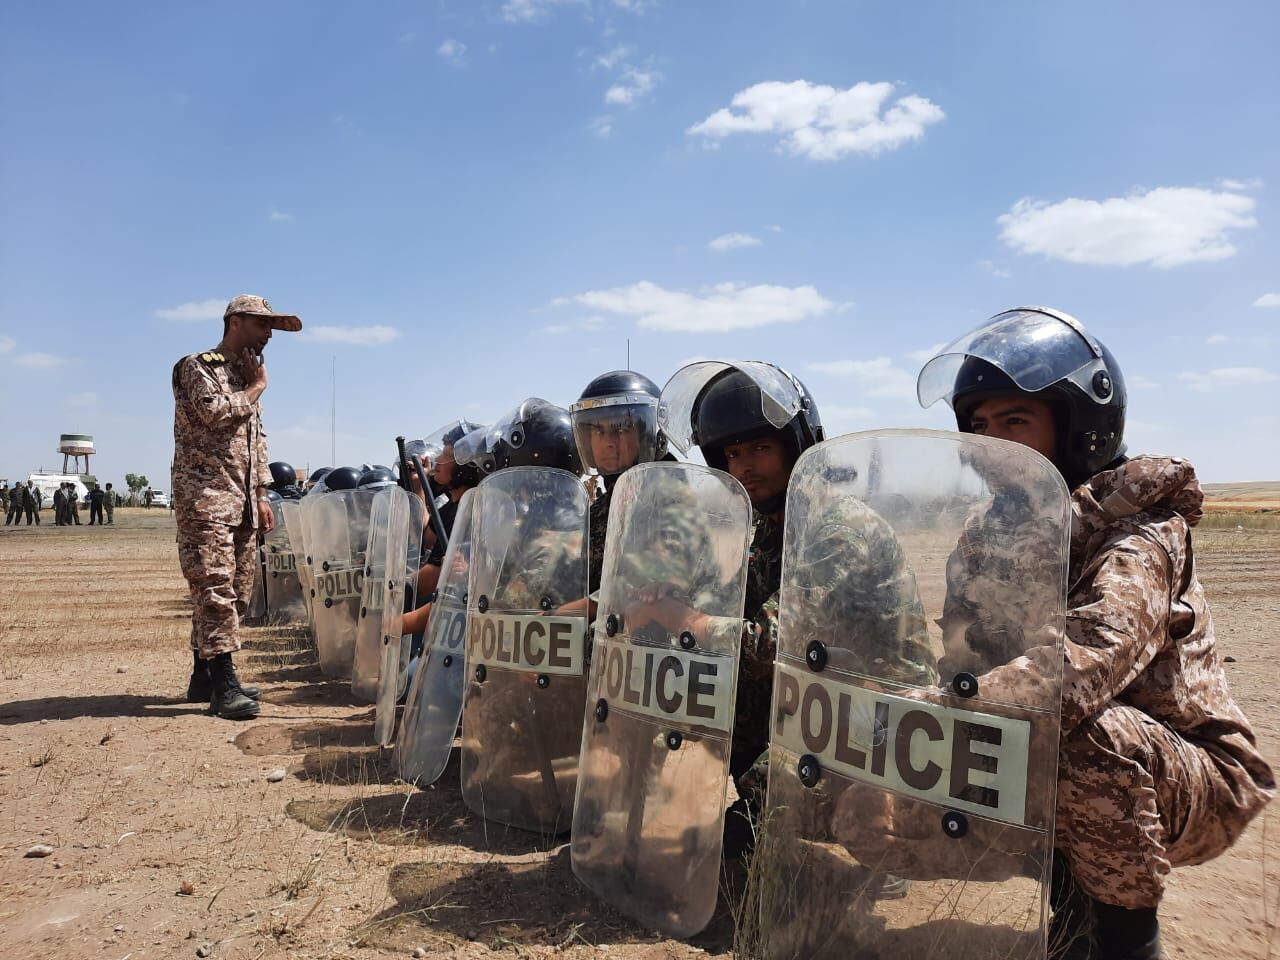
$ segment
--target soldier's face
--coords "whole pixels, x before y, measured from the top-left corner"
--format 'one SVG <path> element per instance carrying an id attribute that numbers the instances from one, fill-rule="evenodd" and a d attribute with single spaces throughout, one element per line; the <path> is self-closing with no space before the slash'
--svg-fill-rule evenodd
<path id="1" fill-rule="evenodd" d="M 446 447 L 440 456 L 436 459 L 433 467 L 432 478 L 439 485 L 446 488 L 452 485 L 455 462 L 452 445 Z"/>
<path id="2" fill-rule="evenodd" d="M 996 396 L 980 403 L 971 414 L 970 421 L 972 433 L 1020 443 L 1033 449 L 1052 461 L 1056 453 L 1056 429 L 1052 407 L 1044 400 L 1022 394 L 1011 393 Z"/>
<path id="3" fill-rule="evenodd" d="M 744 442 L 728 445 L 724 451 L 728 472 L 743 485 L 754 505 L 786 490 L 794 463 L 784 442 L 778 437 L 764 437 Z"/>
<path id="4" fill-rule="evenodd" d="M 236 349 L 250 348 L 261 355 L 272 335 L 271 318 L 255 315 L 236 315 L 231 318 L 228 333 L 234 340 Z"/>
<path id="5" fill-rule="evenodd" d="M 592 455 L 599 472 L 606 475 L 614 475 L 635 465 L 639 455 L 640 439 L 637 423 L 629 419 L 591 424 L 590 431 Z"/>

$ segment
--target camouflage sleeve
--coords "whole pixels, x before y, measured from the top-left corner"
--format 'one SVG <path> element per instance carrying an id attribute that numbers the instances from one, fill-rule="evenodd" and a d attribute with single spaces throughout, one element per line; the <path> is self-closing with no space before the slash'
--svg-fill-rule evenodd
<path id="1" fill-rule="evenodd" d="M 211 427 L 246 419 L 255 413 L 255 404 L 248 399 L 244 392 L 225 393 L 215 378 L 205 369 L 195 357 L 188 357 L 179 363 L 174 380 L 175 396 L 179 401 L 186 400 L 202 422 Z"/>
<path id="2" fill-rule="evenodd" d="M 1065 664 L 1063 674 L 1063 734 L 1097 714 L 1147 668 L 1166 643 L 1171 583 L 1168 557 L 1158 545 L 1138 535 L 1130 535 L 1107 551 L 1092 578 L 1077 586 L 1072 593 L 1066 621 Z"/>
<path id="3" fill-rule="evenodd" d="M 254 454 L 256 467 L 255 486 L 260 487 L 269 487 L 272 482 L 272 476 L 270 471 L 265 429 L 263 425 L 263 413 L 260 400 L 257 405 L 257 423 L 258 427 Z"/>

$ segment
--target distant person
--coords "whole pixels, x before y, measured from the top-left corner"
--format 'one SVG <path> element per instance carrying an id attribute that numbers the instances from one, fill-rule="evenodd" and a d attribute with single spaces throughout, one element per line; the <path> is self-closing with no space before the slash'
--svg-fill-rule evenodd
<path id="1" fill-rule="evenodd" d="M 89 496 L 90 502 L 90 518 L 89 525 L 104 525 L 103 504 L 106 495 L 100 485 L 94 483 L 93 488 L 90 492 Z"/>
<path id="2" fill-rule="evenodd" d="M 112 484 L 108 482 L 105 488 L 104 504 L 106 511 L 106 521 L 107 525 L 113 525 L 114 521 L 114 507 L 115 495 Z"/>
<path id="3" fill-rule="evenodd" d="M 147 509 L 151 509 L 153 493 L 150 487 L 147 487 L 144 493 L 144 507 Z"/>
<path id="4" fill-rule="evenodd" d="M 53 496 L 53 502 L 55 513 L 55 526 L 64 526 L 66 521 L 67 504 L 66 483 L 60 483 Z"/>
<path id="5" fill-rule="evenodd" d="M 262 297 L 244 295 L 234 298 L 225 309 L 223 338 L 215 349 L 185 357 L 173 366 L 172 379 L 175 408 L 171 503 L 176 512 L 179 561 L 194 603 L 191 639 L 193 671 L 187 693 L 187 701 L 211 700 L 211 713 L 227 719 L 251 719 L 260 713 L 256 690 L 241 686 L 232 662 L 232 653 L 240 649 L 239 624 L 252 593 L 257 564 L 256 531 L 270 532 L 275 522 L 267 492 L 272 480 L 259 400 L 268 383 L 262 354 L 274 330 L 299 331 L 303 326 L 298 316 L 276 313 Z"/>
<path id="6" fill-rule="evenodd" d="M 5 524 L 7 526 L 20 520 L 23 509 L 23 488 L 21 483 L 16 483 L 8 490 L 8 509 Z"/>
<path id="7" fill-rule="evenodd" d="M 31 481 L 27 481 L 27 484 L 23 491 L 22 506 L 25 512 L 27 525 L 31 525 L 34 519 L 35 525 L 40 526 L 40 493 L 33 485 Z"/>
<path id="8" fill-rule="evenodd" d="M 74 525 L 81 525 L 79 510 L 79 498 L 74 482 L 68 482 L 68 504 L 70 512 L 70 522 Z"/>

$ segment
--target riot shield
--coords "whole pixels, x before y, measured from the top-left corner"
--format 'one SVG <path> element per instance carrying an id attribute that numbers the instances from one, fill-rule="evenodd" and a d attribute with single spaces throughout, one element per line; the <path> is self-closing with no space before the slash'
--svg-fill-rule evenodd
<path id="1" fill-rule="evenodd" d="M 255 551 L 255 573 L 253 587 L 241 621 L 250 626 L 260 626 L 266 621 L 267 609 L 264 569 L 265 563 L 265 553 L 263 545 L 259 542 Z"/>
<path id="2" fill-rule="evenodd" d="M 302 583 L 299 577 L 298 551 L 293 547 L 288 516 L 300 509 L 300 500 L 284 500 L 271 503 L 276 525 L 264 539 L 265 579 L 267 618 L 273 624 L 285 624 L 306 622 L 308 615 Z"/>
<path id="3" fill-rule="evenodd" d="M 472 505 L 475 491 L 468 490 L 461 498 L 438 582 L 422 654 L 407 697 L 395 752 L 396 771 L 403 780 L 425 786 L 438 780 L 447 765 L 461 718 L 463 697 L 464 643 L 466 633 L 468 573 L 472 548 Z"/>
<path id="4" fill-rule="evenodd" d="M 607 535 L 581 751 L 581 769 L 572 830 L 572 866 L 579 879 L 602 898 L 647 926 L 679 938 L 699 932 L 712 918 L 717 897 L 751 526 L 751 508 L 745 489 L 727 474 L 692 464 L 654 463 L 637 465 L 622 475 L 614 490 Z"/>
<path id="5" fill-rule="evenodd" d="M 570 827 L 577 777 L 586 683 L 587 518 L 589 503 L 584 486 L 575 474 L 547 467 L 512 467 L 487 477 L 475 491 L 472 563 L 469 572 L 464 713 L 461 757 L 462 795 L 469 808 L 487 819 L 546 834 L 561 834 Z M 577 601 L 572 612 L 562 608 Z"/>
<path id="6" fill-rule="evenodd" d="M 422 500 L 399 487 L 389 486 L 377 491 L 371 506 L 366 554 L 364 587 L 357 629 L 357 642 L 352 674 L 352 687 L 355 697 L 375 702 L 375 741 L 384 746 L 390 744 L 395 725 L 396 703 L 405 686 L 412 637 L 402 637 L 401 626 L 404 614 L 414 603 L 422 529 Z"/>
<path id="7" fill-rule="evenodd" d="M 369 513 L 376 490 L 357 488 L 328 492 L 304 502 L 312 582 L 311 591 L 317 650 L 321 669 L 326 676 L 349 680 L 353 674 L 357 629 L 365 579 L 365 549 L 367 544 Z"/>
<path id="8" fill-rule="evenodd" d="M 1045 957 L 1047 891 L 1053 833 L 1070 508 L 1065 483 L 1050 462 L 1021 445 L 969 435 L 928 431 L 878 431 L 835 438 L 805 452 L 794 469 L 788 493 L 772 711 L 768 798 L 762 846 L 770 867 L 762 875 L 761 955 L 776 958 L 927 956 L 944 960 L 1034 960 Z"/>
<path id="9" fill-rule="evenodd" d="M 307 497 L 300 500 L 286 500 L 279 504 L 290 551 L 294 557 L 294 564 L 306 611 L 306 618 L 314 636 L 315 621 L 312 606 L 312 589 L 314 584 L 310 561 L 309 540 L 309 533 L 304 506 L 308 501 Z"/>

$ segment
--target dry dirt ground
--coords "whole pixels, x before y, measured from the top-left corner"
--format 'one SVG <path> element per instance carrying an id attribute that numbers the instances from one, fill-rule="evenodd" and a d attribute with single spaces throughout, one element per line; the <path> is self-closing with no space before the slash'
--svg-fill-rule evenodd
<path id="1" fill-rule="evenodd" d="M 640 960 L 730 955 L 733 923 L 725 904 L 708 931 L 686 944 L 650 935 L 603 906 L 575 882 L 561 843 L 478 821 L 460 803 L 456 763 L 435 788 L 420 791 L 396 782 L 386 753 L 371 744 L 371 708 L 351 702 L 349 686 L 322 680 L 304 637 L 278 630 L 250 630 L 240 671 L 264 688 L 262 718 L 247 725 L 218 720 L 180 699 L 188 673 L 189 608 L 176 560 L 172 521 L 160 511 L 118 510 L 113 528 L 0 530 L 0 958 L 230 958 L 411 956 L 418 947 L 428 954 L 600 957 Z M 1198 536 L 1199 557 L 1235 694 L 1252 718 L 1268 758 L 1280 767 L 1280 715 L 1272 687 L 1280 678 L 1280 523 L 1236 523 L 1233 515 L 1215 515 Z M 1205 866 L 1177 871 L 1163 913 L 1169 958 L 1269 958 L 1280 904 L 1280 825 L 1270 810 L 1227 855 Z M 54 850 L 39 860 L 23 856 L 36 843 Z M 269 783 L 268 774 L 279 767 L 286 777 Z"/>

